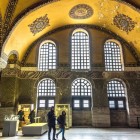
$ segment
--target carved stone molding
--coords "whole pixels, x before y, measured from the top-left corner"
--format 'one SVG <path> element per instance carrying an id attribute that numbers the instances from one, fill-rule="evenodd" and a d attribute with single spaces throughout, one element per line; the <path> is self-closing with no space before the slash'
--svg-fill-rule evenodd
<path id="1" fill-rule="evenodd" d="M 3 68 L 2 75 L 4 77 L 20 77 L 20 70 L 16 68 L 5 68 L 4 70 Z"/>
<path id="2" fill-rule="evenodd" d="M 72 77 L 72 73 L 68 71 L 61 71 L 57 70 L 55 71 L 47 71 L 49 72 L 43 71 L 44 72 L 40 71 L 29 71 L 31 72 L 27 71 L 29 72 L 25 71 L 21 71 L 21 73 L 20 78 L 24 78 L 37 79 L 41 77 L 44 77 L 48 75 L 56 78 L 71 78 Z"/>
<path id="3" fill-rule="evenodd" d="M 99 71 L 94 72 L 96 71 L 92 72 L 94 71 L 90 72 L 86 75 L 93 79 L 99 79 L 103 78 L 102 73 L 103 72 L 97 72 Z"/>
<path id="4" fill-rule="evenodd" d="M 33 34 L 34 36 L 37 32 L 38 33 L 48 26 L 51 26 L 49 24 L 49 20 L 47 16 L 47 14 L 42 17 L 37 18 L 34 22 L 33 20 L 33 23 L 28 25 L 30 29 L 30 30 Z"/>
<path id="5" fill-rule="evenodd" d="M 70 10 L 69 15 L 71 18 L 78 19 L 85 19 L 91 17 L 93 14 L 93 10 L 89 5 L 85 4 L 79 4 L 75 6 Z"/>

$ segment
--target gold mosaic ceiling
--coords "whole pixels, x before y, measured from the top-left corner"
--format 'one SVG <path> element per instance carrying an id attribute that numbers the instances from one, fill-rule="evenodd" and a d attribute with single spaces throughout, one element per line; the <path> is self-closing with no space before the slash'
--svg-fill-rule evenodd
<path id="1" fill-rule="evenodd" d="M 48 32 L 63 26 L 77 24 L 95 25 L 105 29 L 109 31 L 113 32 L 131 44 L 138 53 L 140 57 L 140 9 L 139 11 L 140 4 L 139 0 L 131 0 L 129 4 L 129 0 L 126 2 L 123 0 L 51 0 L 48 3 L 47 0 L 0 0 L 0 10 L 2 22 L 3 23 L 1 37 L 0 42 L 2 45 L 2 52 L 5 56 L 9 56 L 10 52 L 14 50 L 18 52 L 18 56 L 20 61 L 21 61 L 27 50 L 30 45 L 36 40 Z"/>

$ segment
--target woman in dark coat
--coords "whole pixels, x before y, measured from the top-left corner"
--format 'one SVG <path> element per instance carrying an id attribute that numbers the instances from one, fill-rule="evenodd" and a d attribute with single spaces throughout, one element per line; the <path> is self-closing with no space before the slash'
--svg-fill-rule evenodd
<path id="1" fill-rule="evenodd" d="M 56 134 L 56 138 L 58 138 L 58 136 L 62 131 L 62 140 L 66 140 L 64 135 L 65 133 L 66 117 L 66 112 L 64 111 L 62 111 L 62 115 L 59 116 L 57 120 L 60 128 L 60 131 Z"/>

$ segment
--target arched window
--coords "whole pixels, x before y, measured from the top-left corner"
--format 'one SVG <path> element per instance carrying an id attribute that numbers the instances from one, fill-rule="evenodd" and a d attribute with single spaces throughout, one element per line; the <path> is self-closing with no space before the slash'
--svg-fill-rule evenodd
<path id="1" fill-rule="evenodd" d="M 40 71 L 46 71 L 50 69 L 56 69 L 56 46 L 54 42 L 50 41 L 45 41 L 47 42 L 43 42 L 40 46 L 39 53 L 38 68 Z"/>
<path id="2" fill-rule="evenodd" d="M 116 42 L 111 40 L 112 41 L 108 41 L 104 44 L 104 48 L 105 64 L 105 70 L 108 71 L 122 71 L 123 69 L 123 62 L 122 55 L 121 46 L 118 42 L 117 44 Z"/>
<path id="3" fill-rule="evenodd" d="M 54 101 L 56 93 L 56 87 L 54 81 L 51 79 L 46 78 L 42 80 L 41 80 L 38 85 L 37 92 L 38 90 L 38 108 L 48 108 L 52 106 L 54 106 L 55 101 L 54 103 Z"/>
<path id="4" fill-rule="evenodd" d="M 124 84 L 120 81 L 118 80 L 114 80 L 110 81 L 107 85 L 107 92 L 108 96 L 109 104 L 110 109 L 126 109 L 126 97 Z"/>
<path id="5" fill-rule="evenodd" d="M 90 55 L 89 40 L 89 36 L 87 32 L 88 31 L 86 31 L 83 29 L 76 29 L 73 33 L 71 39 L 71 69 L 74 70 L 89 70 L 90 68 Z"/>
<path id="6" fill-rule="evenodd" d="M 91 107 L 91 99 L 92 87 L 90 82 L 84 78 L 77 78 L 72 84 L 72 89 L 71 87 L 72 91 L 71 90 L 72 98 L 72 103 L 73 109 L 90 109 Z"/>

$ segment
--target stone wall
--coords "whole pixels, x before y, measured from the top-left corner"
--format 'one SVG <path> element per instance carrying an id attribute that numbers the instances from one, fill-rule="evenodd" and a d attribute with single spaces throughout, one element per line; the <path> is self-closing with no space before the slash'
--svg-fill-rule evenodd
<path id="1" fill-rule="evenodd" d="M 16 112 L 14 107 L 0 107 L 0 128 L 3 128 L 4 119 L 5 115 L 12 115 L 12 114 L 16 115 Z"/>
<path id="2" fill-rule="evenodd" d="M 72 114 L 72 126 L 92 126 L 92 114 L 91 113 L 93 112 L 89 111 L 85 111 L 87 110 L 83 111 L 85 110 L 81 111 L 74 111 L 73 109 Z"/>
<path id="3" fill-rule="evenodd" d="M 92 98 L 91 102 L 92 106 L 92 110 L 88 112 L 86 111 L 81 111 L 77 112 L 72 110 L 72 121 L 73 125 L 91 125 L 94 127 L 109 127 L 116 123 L 120 124 L 124 124 L 125 126 L 136 127 L 138 126 L 137 119 L 140 115 L 140 110 L 138 109 L 140 105 L 139 100 L 139 72 L 124 72 L 114 73 L 116 72 L 92 71 L 85 73 L 80 73 L 72 72 L 68 69 L 62 68 L 52 72 L 25 71 L 21 71 L 16 75 L 9 74 L 9 70 L 10 71 L 14 69 L 9 69 L 5 70 L 2 76 L 1 84 L 3 96 L 1 101 L 2 103 L 2 107 L 7 107 L 9 106 L 8 102 L 12 102 L 11 106 L 16 107 L 13 109 L 17 110 L 17 104 L 34 104 L 36 107 L 37 95 L 37 84 L 41 79 L 46 77 L 53 78 L 56 83 L 56 96 L 55 100 L 57 104 L 71 104 L 71 84 L 75 79 L 79 77 L 83 77 L 87 79 L 91 82 L 93 90 L 92 93 Z M 108 101 L 106 88 L 107 82 L 114 78 L 117 78 L 122 80 L 126 85 L 126 89 L 127 113 L 120 112 L 114 113 L 110 113 L 108 105 Z M 45 122 L 44 111 L 38 111 L 38 116 L 41 116 L 41 121 Z M 117 115 L 117 118 L 113 117 Z M 81 118 L 82 115 L 82 120 Z"/>
<path id="4" fill-rule="evenodd" d="M 115 127 L 119 127 L 117 126 L 122 127 L 128 127 L 128 115 L 126 110 L 111 110 L 110 113 L 111 119 L 110 117 L 111 122 L 111 126 Z"/>

